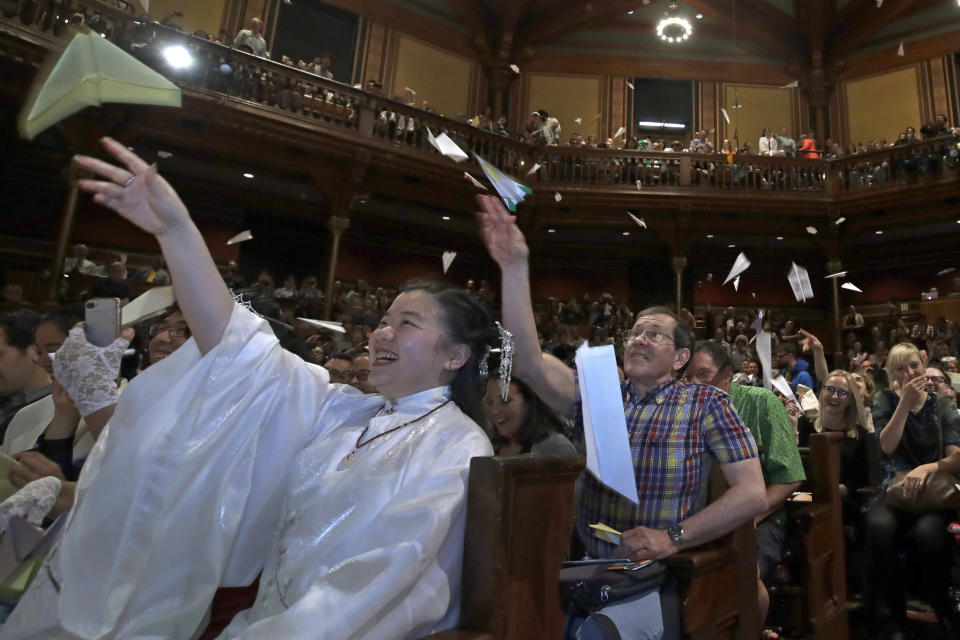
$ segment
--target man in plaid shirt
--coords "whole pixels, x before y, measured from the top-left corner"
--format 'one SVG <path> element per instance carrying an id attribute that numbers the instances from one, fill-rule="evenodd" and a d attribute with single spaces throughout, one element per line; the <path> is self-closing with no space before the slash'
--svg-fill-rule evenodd
<path id="1" fill-rule="evenodd" d="M 697 546 L 723 536 L 766 510 L 765 487 L 754 440 L 733 408 L 728 395 L 712 386 L 682 382 L 676 380 L 690 359 L 695 334 L 667 308 L 652 308 L 639 313 L 634 327 L 624 336 L 625 410 L 639 496 L 639 506 L 630 503 L 585 472 L 577 486 L 577 530 L 591 556 L 638 559 L 662 559 L 682 549 Z M 481 196 L 481 228 L 488 250 L 502 270 L 503 323 L 515 336 L 513 374 L 528 383 L 537 395 L 560 415 L 574 414 L 577 434 L 582 437 L 582 416 L 578 385 L 573 371 L 557 359 L 540 351 L 530 294 L 528 250 L 523 234 L 497 198 Z M 715 457 L 730 488 L 717 500 L 705 506 L 709 454 Z M 592 537 L 587 525 L 602 522 L 623 532 L 618 548 Z M 673 612 L 663 620 L 668 629 L 678 624 Z"/>

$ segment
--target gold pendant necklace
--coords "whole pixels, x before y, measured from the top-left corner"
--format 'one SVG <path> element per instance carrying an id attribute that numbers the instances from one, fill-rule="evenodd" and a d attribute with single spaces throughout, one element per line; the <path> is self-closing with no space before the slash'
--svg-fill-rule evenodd
<path id="1" fill-rule="evenodd" d="M 420 416 L 398 426 L 390 429 L 376 436 L 365 442 L 361 443 L 362 438 L 367 432 L 369 428 L 369 423 L 364 429 L 357 438 L 354 449 L 342 458 L 337 467 L 338 470 L 343 470 L 352 466 L 356 459 L 356 455 L 361 448 L 388 434 L 413 424 L 422 420 L 452 402 L 452 400 L 448 400 Z M 393 409 L 396 406 L 394 401 Z"/>

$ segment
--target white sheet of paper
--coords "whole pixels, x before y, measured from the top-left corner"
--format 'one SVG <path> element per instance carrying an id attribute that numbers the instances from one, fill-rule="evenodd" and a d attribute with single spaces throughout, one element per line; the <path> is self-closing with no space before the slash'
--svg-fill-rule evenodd
<path id="1" fill-rule="evenodd" d="M 442 154 L 458 163 L 466 160 L 469 156 L 452 140 L 444 132 L 435 137 L 435 143 L 438 149 Z"/>
<path id="2" fill-rule="evenodd" d="M 456 257 L 457 253 L 452 251 L 445 251 L 442 255 L 443 272 L 445 275 Z"/>
<path id="3" fill-rule="evenodd" d="M 555 201 L 558 202 L 562 201 L 562 196 L 559 192 L 555 192 L 554 197 Z"/>
<path id="4" fill-rule="evenodd" d="M 586 342 L 577 350 L 575 359 L 580 388 L 587 455 L 587 469 L 602 483 L 636 504 L 639 498 L 626 424 L 614 349 L 612 345 L 590 348 Z"/>
<path id="5" fill-rule="evenodd" d="M 725 108 L 721 108 L 721 112 L 727 124 L 730 124 L 731 120 L 729 115 L 726 109 Z"/>
<path id="6" fill-rule="evenodd" d="M 252 233 L 248 229 L 236 235 L 227 241 L 226 245 L 231 245 L 253 239 Z"/>
<path id="7" fill-rule="evenodd" d="M 742 251 L 736 259 L 735 262 L 723 284 L 725 285 L 747 270 L 751 264 L 750 260 L 749 260 Z"/>
<path id="8" fill-rule="evenodd" d="M 298 317 L 295 319 L 306 323 L 317 328 L 328 330 L 340 333 L 346 333 L 346 331 L 341 323 L 307 318 L 303 317 Z"/>
<path id="9" fill-rule="evenodd" d="M 812 286 L 806 269 L 797 265 L 794 261 L 788 274 L 788 280 L 795 296 L 798 302 L 805 302 L 813 298 Z"/>
<path id="10" fill-rule="evenodd" d="M 639 218 L 633 214 L 627 211 L 627 215 L 639 226 L 644 229 L 647 229 L 647 226 L 643 218 Z"/>
<path id="11" fill-rule="evenodd" d="M 777 390 L 785 397 L 790 400 L 793 400 L 799 408 L 800 403 L 792 389 L 789 382 L 781 375 L 779 375 L 771 379 L 772 388 Z"/>
<path id="12" fill-rule="evenodd" d="M 626 132 L 626 128 L 622 125 L 612 137 L 614 139 L 616 139 L 622 135 Z"/>
<path id="13" fill-rule="evenodd" d="M 121 311 L 121 324 L 124 328 L 132 326 L 140 322 L 163 315 L 165 311 L 175 305 L 175 300 L 172 286 L 158 286 L 148 290 L 124 306 Z"/>
<path id="14" fill-rule="evenodd" d="M 838 272 L 825 276 L 826 279 L 832 279 L 841 278 L 847 275 L 847 271 L 840 271 L 842 272 Z"/>
<path id="15" fill-rule="evenodd" d="M 533 167 L 527 172 L 527 176 L 530 176 L 534 174 L 540 169 L 542 165 L 539 163 L 535 163 Z"/>
<path id="16" fill-rule="evenodd" d="M 764 388 L 771 390 L 772 349 L 771 342 L 771 333 L 766 331 L 762 331 L 757 335 L 756 344 L 756 348 L 762 371 Z"/>
<path id="17" fill-rule="evenodd" d="M 464 177 L 468 180 L 475 186 L 486 191 L 488 191 L 487 187 L 481 183 L 474 177 L 468 172 L 464 172 Z"/>
<path id="18" fill-rule="evenodd" d="M 849 282 L 846 282 L 841 285 L 841 288 L 852 291 L 862 293 L 862 290 L 855 285 Z"/>
<path id="19" fill-rule="evenodd" d="M 428 135 L 428 140 L 429 144 L 439 151 L 440 149 L 435 137 L 429 127 L 426 128 Z"/>

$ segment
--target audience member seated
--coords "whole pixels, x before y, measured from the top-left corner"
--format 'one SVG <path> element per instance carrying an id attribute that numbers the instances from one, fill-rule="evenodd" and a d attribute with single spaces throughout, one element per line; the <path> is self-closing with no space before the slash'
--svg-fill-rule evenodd
<path id="1" fill-rule="evenodd" d="M 125 265 L 118 261 L 110 264 L 106 277 L 95 280 L 88 288 L 84 298 L 119 298 L 123 305 L 134 297 L 132 288 L 126 280 L 127 272 Z"/>
<path id="2" fill-rule="evenodd" d="M 133 279 L 135 281 L 158 285 L 169 285 L 171 282 L 170 276 L 165 267 L 162 255 L 157 255 L 152 258 L 151 266 L 138 272 Z"/>
<path id="3" fill-rule="evenodd" d="M 907 472 L 904 488 L 914 500 L 922 492 L 929 475 L 937 471 L 957 474 L 960 470 L 960 421 L 955 404 L 926 391 L 925 360 L 914 344 L 900 343 L 891 348 L 885 369 L 899 389 L 878 391 L 874 399 L 873 416 L 879 439 L 884 476 L 879 489 L 881 497 L 897 471 Z M 921 595 L 933 606 L 947 637 L 956 637 L 956 620 L 948 600 L 953 535 L 947 532 L 947 525 L 956 518 L 956 512 L 948 510 L 905 511 L 887 504 L 882 498 L 872 506 L 867 518 L 867 537 L 871 558 L 871 583 L 876 589 L 875 596 L 883 599 L 889 612 L 888 633 L 906 633 L 906 604 L 909 569 L 914 566 L 919 570 Z M 904 552 L 913 551 L 913 564 L 905 564 Z M 871 602 L 871 611 L 876 611 L 876 602 Z"/>
<path id="4" fill-rule="evenodd" d="M 54 414 L 51 376 L 39 365 L 40 353 L 35 341 L 35 331 L 40 319 L 40 315 L 28 310 L 0 313 L 0 443 L 24 429 L 29 429 L 38 421 L 48 422 Z"/>
<path id="5" fill-rule="evenodd" d="M 802 384 L 811 389 L 815 389 L 815 382 L 809 371 L 809 363 L 805 360 L 798 357 L 798 351 L 796 345 L 791 342 L 782 342 L 776 349 L 773 365 L 774 369 L 779 369 L 786 380 L 790 382 L 792 390 L 796 393 L 798 385 Z"/>
<path id="6" fill-rule="evenodd" d="M 16 283 L 9 283 L 4 285 L 2 292 L 2 299 L 0 299 L 0 312 L 15 311 L 25 309 L 32 309 L 35 305 L 24 298 L 22 286 Z"/>
<path id="7" fill-rule="evenodd" d="M 96 276 L 101 274 L 101 268 L 96 264 L 88 259 L 89 250 L 86 245 L 78 243 L 73 246 L 73 255 L 66 258 L 64 262 L 63 270 L 64 274 L 69 274 L 78 273 L 86 275 Z"/>
<path id="8" fill-rule="evenodd" d="M 263 25 L 261 19 L 254 17 L 250 20 L 248 28 L 240 30 L 237 34 L 233 42 L 233 47 L 239 50 L 258 56 L 263 57 L 266 51 L 266 42 L 263 37 Z"/>
<path id="9" fill-rule="evenodd" d="M 781 562 L 785 537 L 786 515 L 784 504 L 806 478 L 794 434 L 794 428 L 784 406 L 773 393 L 760 387 L 742 386 L 732 381 L 733 369 L 729 353 L 714 341 L 701 341 L 696 343 L 686 374 L 687 379 L 696 383 L 715 387 L 729 394 L 732 405 L 750 431 L 760 451 L 760 464 L 766 489 L 766 509 L 754 518 L 758 568 L 758 593 L 761 623 L 766 620 L 770 602 L 766 584 L 772 576 L 773 569 Z"/>
<path id="10" fill-rule="evenodd" d="M 642 311 L 626 340 L 624 368 L 628 380 L 623 383 L 624 407 L 637 479 L 639 505 L 632 504 L 585 473 L 578 479 L 576 531 L 591 558 L 663 559 L 685 548 L 717 539 L 766 510 L 767 502 L 754 439 L 731 406 L 727 395 L 713 388 L 675 380 L 687 364 L 694 341 L 693 330 L 664 307 Z M 528 251 L 522 233 L 497 198 L 481 197 L 481 227 L 488 250 L 502 270 L 503 323 L 515 335 L 514 375 L 528 383 L 533 391 L 561 416 L 573 415 L 575 440 L 583 438 L 583 418 L 576 375 L 564 364 L 539 349 L 528 277 Z M 660 591 L 620 605 L 629 609 L 631 619 L 653 637 L 662 632 L 678 634 L 679 614 L 674 589 L 668 584 Z M 702 490 L 706 483 L 703 461 L 708 453 L 716 457 L 730 487 L 722 497 L 704 508 Z M 619 546 L 597 539 L 588 525 L 600 522 L 623 532 Z"/>
<path id="11" fill-rule="evenodd" d="M 352 375 L 350 384 L 365 394 L 377 393 L 375 386 L 370 382 L 371 366 L 369 355 L 365 352 L 354 357 L 351 363 Z"/>
<path id="12" fill-rule="evenodd" d="M 525 383 L 517 379 L 510 380 L 507 401 L 503 400 L 499 377 L 492 377 L 487 381 L 483 404 L 496 456 L 510 456 L 524 454 L 557 455 L 577 455 L 576 447 L 562 434 L 564 426 L 555 413 L 540 400 Z"/>

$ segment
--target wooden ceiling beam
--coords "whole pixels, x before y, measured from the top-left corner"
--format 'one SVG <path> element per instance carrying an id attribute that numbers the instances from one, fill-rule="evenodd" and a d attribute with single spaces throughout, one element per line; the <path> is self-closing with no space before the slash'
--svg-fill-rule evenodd
<path id="1" fill-rule="evenodd" d="M 787 31 L 781 32 L 758 15 L 742 8 L 742 0 L 736 6 L 736 15 L 733 11 L 735 3 L 730 0 L 685 0 L 685 4 L 711 18 L 723 27 L 729 28 L 733 39 L 735 26 L 736 40 L 751 40 L 761 45 L 765 51 L 790 62 L 795 62 L 805 57 L 805 46 L 798 36 L 795 25 L 791 25 Z"/>
<path id="2" fill-rule="evenodd" d="M 843 30 L 841 36 L 833 39 L 834 45 L 831 53 L 835 59 L 843 58 L 853 51 L 868 43 L 873 36 L 884 27 L 911 12 L 921 7 L 928 8 L 931 0 L 900 0 L 896 2 L 889 2 L 878 8 L 874 4 L 874 8 L 866 16 L 854 21 L 848 29 Z"/>

